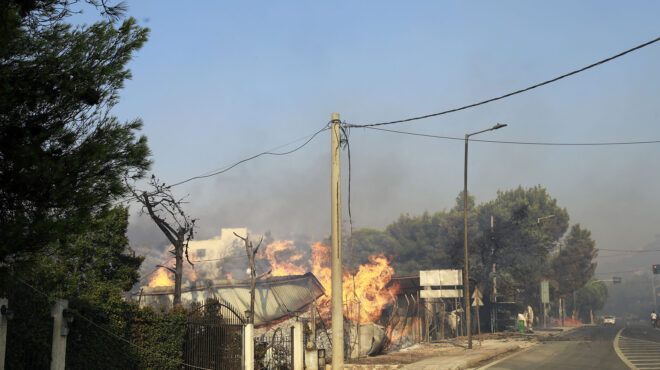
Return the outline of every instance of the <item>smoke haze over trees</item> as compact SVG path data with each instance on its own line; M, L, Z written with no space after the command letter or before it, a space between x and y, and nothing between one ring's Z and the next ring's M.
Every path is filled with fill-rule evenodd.
M596 254L595 243L590 237L589 231L575 224L566 238L566 246L557 257L558 244L568 229L569 221L568 211L560 206L541 185L528 188L519 187L509 191L498 191L496 199L477 205L473 197L469 198L468 209L470 276L475 279L484 294L489 297L492 290L492 278L490 274L493 262L497 265L498 295L506 297L518 297L526 304L536 305L539 300L540 279L550 279L555 287L559 287L558 294L565 296L584 286L593 275L595 267L593 260ZM357 263L365 263L367 256L382 252L392 257L392 264L398 276L415 275L424 269L461 269L463 265L463 195L459 193L454 208L430 214L426 212L419 216L402 215L382 231L375 229L360 229L353 234L353 253L349 250L351 243L344 242L346 260L354 253ZM491 231L491 215L494 227Z

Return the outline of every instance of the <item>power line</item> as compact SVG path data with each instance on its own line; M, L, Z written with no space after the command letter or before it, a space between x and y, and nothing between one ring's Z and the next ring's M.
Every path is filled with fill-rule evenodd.
M241 164L265 155L280 156L291 154L301 149L311 142L317 135L328 129L328 124L325 124L321 129L312 134L294 140L290 142L268 150L243 159L214 171L209 171L203 174L195 176L189 178L167 186L167 188L178 186L197 179L201 179L215 176L226 172ZM291 150L284 152L274 152L274 151L305 139L307 140L303 144ZM118 200L116 204L133 201L132 200L136 199L135 195L121 200Z
M607 275L614 274L631 273L635 273L640 272L644 269L637 269L635 270L616 271L612 272L596 272L595 275Z
M642 48L652 44L660 40L660 36L652 40L632 48L610 57L584 67L534 85L499 96L482 101L451 109L440 112L398 120L360 125L350 125L350 127L370 127L395 124L434 117L472 108L499 100L528 91L557 81L600 65Z
M546 146L604 146L627 145L654 144L660 143L660 140L633 141L617 142L577 142L573 143L561 142L538 142L516 141L489 140L485 139L468 139L472 142L479 142L499 144L527 145ZM457 137L436 135L396 130L365 126L363 128L374 130L406 135L423 137L447 140L464 141L466 138Z
M218 175L226 172L241 164L265 155L281 156L290 154L295 152L303 148L310 142L319 134L324 131L328 129L327 123L323 128L317 131L309 137L304 143L297 147L289 151L283 152L277 153L279 152L265 151L257 154L234 163L220 170L212 172L208 174L201 175L195 176L168 186L170 188L181 185L194 180L206 178ZM293 142L301 140L299 138ZM283 146L290 145L291 144L286 144Z
M631 250L611 249L604 249L600 248L597 250L601 251L612 252L632 253L643 253L660 252L660 249L646 250Z

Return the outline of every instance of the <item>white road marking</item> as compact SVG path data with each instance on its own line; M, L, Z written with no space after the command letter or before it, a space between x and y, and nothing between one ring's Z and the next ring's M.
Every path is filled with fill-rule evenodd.
M660 343L652 341L631 338L621 335L625 328L621 328L617 334L613 343L615 351L622 361L633 370L642 369L660 369Z

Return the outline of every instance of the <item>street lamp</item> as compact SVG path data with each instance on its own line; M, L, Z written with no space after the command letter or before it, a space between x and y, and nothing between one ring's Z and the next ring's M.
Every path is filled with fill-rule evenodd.
M488 129L483 130L465 135L465 150L464 173L464 277L463 281L466 319L466 327L468 335L468 349L472 348L471 316L469 289L468 255L468 242L467 209L467 201L468 197L467 186L467 180L468 148L469 137L485 132L499 129L508 125L506 124L499 123Z
M540 221L546 219L552 218L556 216L553 214L551 215L550 215L542 217L537 218L537 224L540 224Z

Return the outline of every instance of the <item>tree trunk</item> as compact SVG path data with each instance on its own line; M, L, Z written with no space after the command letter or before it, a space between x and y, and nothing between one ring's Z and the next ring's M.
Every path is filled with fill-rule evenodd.
M175 281L174 292L173 307L181 307L182 304L181 299L181 293L183 262L183 244L179 244L175 246Z

